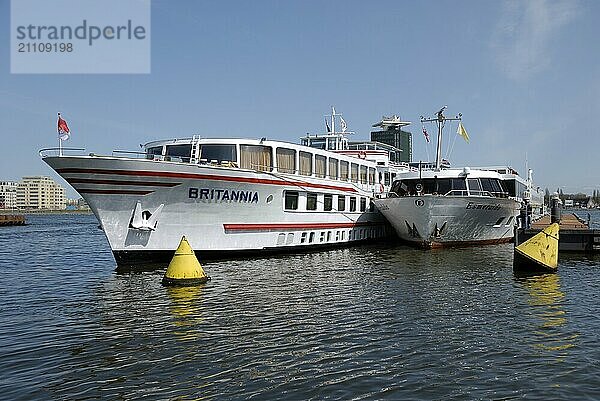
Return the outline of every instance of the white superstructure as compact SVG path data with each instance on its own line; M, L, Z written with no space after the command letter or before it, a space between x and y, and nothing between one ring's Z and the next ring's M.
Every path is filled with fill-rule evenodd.
M145 145L144 152L138 154L115 152L110 156L87 155L83 156L52 155L53 150L41 150L43 159L81 194L100 222L118 262L137 261L169 258L184 234L201 256L230 256L232 252L249 252L340 244L384 237L388 232L384 218L373 206L372 199L390 189L383 183L383 170L403 171L408 166L390 165L380 151L347 152L347 141L344 132L304 137L302 145L263 139L211 139L198 137L150 142ZM332 113L332 127L336 115Z

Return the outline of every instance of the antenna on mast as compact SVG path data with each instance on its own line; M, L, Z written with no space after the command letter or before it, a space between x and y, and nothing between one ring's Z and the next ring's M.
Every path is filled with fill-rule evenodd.
M436 118L420 117L421 123L430 122L436 122L438 127L438 132L436 154L436 171L439 171L441 167L441 161L442 139L442 131L446 121L462 121L462 112L453 118L445 117L443 114L446 109L447 109L447 105L444 105L436 114Z

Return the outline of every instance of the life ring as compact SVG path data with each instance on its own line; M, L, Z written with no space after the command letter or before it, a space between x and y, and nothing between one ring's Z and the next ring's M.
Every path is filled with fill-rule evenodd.
M366 159L366 155L367 156L365 151L360 151L358 157L361 159Z

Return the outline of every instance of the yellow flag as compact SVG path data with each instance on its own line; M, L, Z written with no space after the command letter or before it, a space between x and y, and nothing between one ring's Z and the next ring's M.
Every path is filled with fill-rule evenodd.
M462 122L459 122L459 123L457 131L458 136L459 134L468 144L470 139L468 134L466 130L462 124Z

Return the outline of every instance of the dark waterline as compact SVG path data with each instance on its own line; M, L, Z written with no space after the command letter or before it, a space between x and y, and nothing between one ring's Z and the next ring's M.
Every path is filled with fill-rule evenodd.
M234 399L599 399L600 391L599 308L600 256L561 255L558 274L519 279L512 273L512 244L425 252L398 245L365 246L314 253L203 264L213 280L200 288L164 288L160 283L164 270L118 273L109 247L93 216L61 215L53 216L28 216L28 227L5 227L0 230L0 379L0 398L9 399Z

